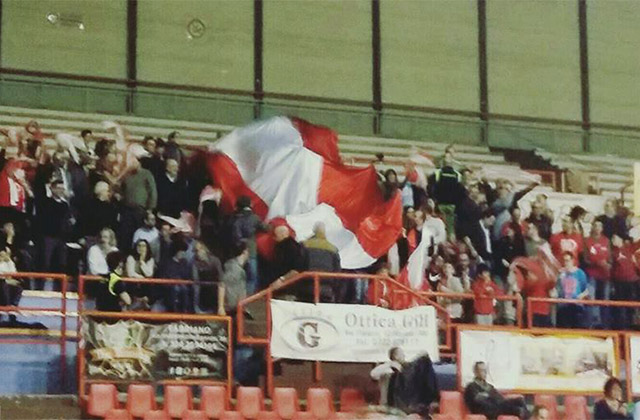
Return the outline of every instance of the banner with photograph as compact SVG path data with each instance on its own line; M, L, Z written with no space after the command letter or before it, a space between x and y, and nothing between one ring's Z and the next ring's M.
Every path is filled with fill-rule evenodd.
M613 336L591 336L580 333L539 334L513 331L460 329L460 359L458 364L460 385L463 387L473 380L473 365L480 360L486 363L488 374L487 380L499 390L535 391L579 391L587 393L601 393L605 382L609 377L618 375L619 367L616 350L616 341Z
M86 372L89 378L96 379L100 378L126 380L195 379L208 379L227 380L228 325L226 321L195 321L163 322L150 324L132 320L119 320L115 322L106 322L84 316L82 326L82 334L86 364Z
M388 360L389 349L393 347L402 347L408 360L427 352L433 361L439 361L437 319L434 306L421 306L399 311L395 311L369 305L336 304L322 303L317 304L272 300L271 305L272 324L271 353L273 357L303 360L342 362L380 362Z
M640 394L640 335L633 334L629 334L628 336L629 344L628 342L629 354L628 353L629 361L630 371L631 385L631 391L633 395Z

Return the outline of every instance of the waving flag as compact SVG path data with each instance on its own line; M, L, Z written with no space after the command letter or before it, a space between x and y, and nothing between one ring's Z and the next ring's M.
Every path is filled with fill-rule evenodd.
M379 257L385 254L397 239L402 229L401 197L397 194L386 202L378 186L376 172L372 166L364 168L352 167L342 164L337 147L337 135L328 128L314 125L302 120L283 117L275 117L234 130L214 145L208 158L208 168L214 180L214 185L223 191L221 207L228 212L233 211L237 198L243 195L250 197L256 214L265 220L283 217L295 233L298 240L304 240L311 236L314 224L322 221L325 225L328 239L339 249L343 269L354 269L369 266Z

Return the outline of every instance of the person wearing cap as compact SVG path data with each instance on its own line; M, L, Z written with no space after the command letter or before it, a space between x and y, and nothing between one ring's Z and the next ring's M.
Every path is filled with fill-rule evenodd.
M244 241L246 241L249 253L246 270L247 278L247 293L250 295L256 292L259 286L256 235L257 231L265 231L269 229L253 211L250 198L246 196L241 196L237 199L236 206L236 210L231 222L231 238L232 246L237 247Z

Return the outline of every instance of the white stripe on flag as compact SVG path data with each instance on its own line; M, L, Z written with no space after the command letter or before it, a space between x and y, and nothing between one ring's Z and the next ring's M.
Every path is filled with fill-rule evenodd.
M309 238L313 235L313 227L318 222L323 222L326 229L327 240L339 249L340 258L343 269L355 269L369 266L374 263L376 259L367 254L358 241L354 233L345 228L332 206L322 203L309 212L304 214L292 215L286 217L287 222L291 228L295 231L297 241L303 241Z
M299 214L309 212L317 205L317 198L321 177L323 162L322 157L304 147L302 137L287 117L276 117L263 121L259 121L233 131L219 141L212 150L226 154L235 164L247 186L262 199L269 208L267 219L292 214Z

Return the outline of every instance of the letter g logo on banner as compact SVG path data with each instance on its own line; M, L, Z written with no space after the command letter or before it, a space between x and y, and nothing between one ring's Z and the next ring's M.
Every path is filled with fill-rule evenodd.
M315 317L298 317L288 320L282 327L279 332L289 347L297 352L305 353L312 352L323 352L336 346L339 341L339 335L338 331L334 325L326 319Z
M318 347L320 338L318 334L318 322L305 322L299 325L297 336L300 346L312 348Z

